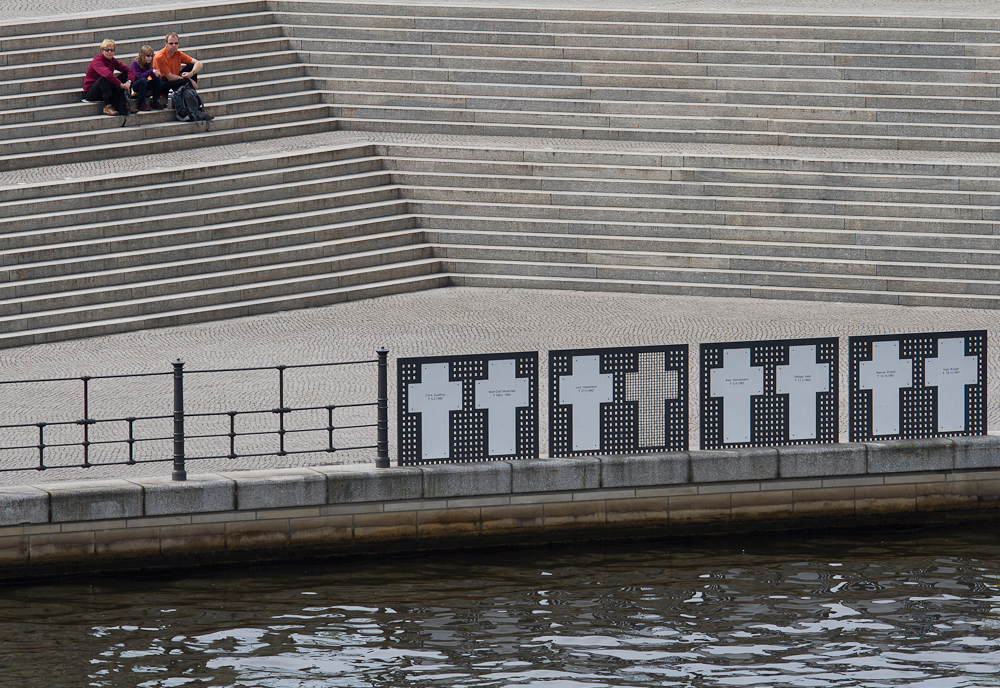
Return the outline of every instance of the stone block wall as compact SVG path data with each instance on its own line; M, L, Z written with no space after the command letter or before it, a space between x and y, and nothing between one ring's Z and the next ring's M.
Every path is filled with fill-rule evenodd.
M366 464L198 475L183 483L164 478L43 484L0 488L0 579L29 578L87 571L172 568L253 561L563 541L576 539L665 538L716 533L945 522L994 518L1000 511L1000 437L979 437L729 451L699 451L658 455L529 460L377 469Z

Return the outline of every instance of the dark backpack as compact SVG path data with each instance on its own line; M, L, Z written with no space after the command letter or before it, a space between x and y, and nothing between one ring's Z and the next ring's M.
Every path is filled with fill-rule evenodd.
M174 93L174 106L176 119L180 121L189 122L195 122L200 127L200 122L208 122L214 118L206 112L204 108L203 100L194 88L189 84L185 84Z

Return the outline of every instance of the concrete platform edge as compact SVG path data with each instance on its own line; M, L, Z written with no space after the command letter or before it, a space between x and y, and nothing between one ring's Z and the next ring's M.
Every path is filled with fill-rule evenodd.
M927 525L1000 516L1000 437L990 436L766 449L510 461L377 469L367 464L201 475L182 483L163 478L43 484L0 488L0 579L13 580L79 573L190 568L243 562L535 544L586 539L676 538L728 533L890 525Z

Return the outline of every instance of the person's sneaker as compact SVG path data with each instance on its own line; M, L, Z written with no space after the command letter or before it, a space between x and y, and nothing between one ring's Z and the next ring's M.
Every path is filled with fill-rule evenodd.
M103 113L107 115L116 115L118 114L116 110L113 105L109 104L103 109Z
M165 108L165 106L157 99L153 99L151 105L151 109L154 110L161 110Z
M151 111L153 108L148 104L144 101L138 106L138 110L144 112Z

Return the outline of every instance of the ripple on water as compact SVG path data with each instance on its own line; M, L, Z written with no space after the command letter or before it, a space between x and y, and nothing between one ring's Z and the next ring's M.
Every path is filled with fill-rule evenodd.
M94 578L6 588L0 592L0 685L142 686L152 688L183 686L529 686L541 688L578 688L582 686L916 686L924 688L1000 685L1000 544L992 529L980 526L912 534L745 538L691 543L534 549L218 571L177 578Z

